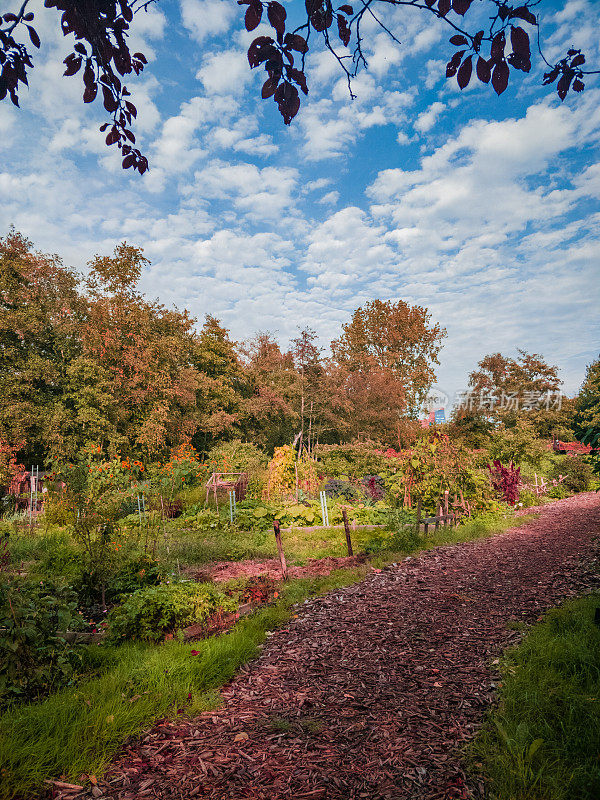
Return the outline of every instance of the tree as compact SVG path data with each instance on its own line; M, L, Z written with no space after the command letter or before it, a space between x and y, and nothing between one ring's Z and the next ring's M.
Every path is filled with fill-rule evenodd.
M57 256L48 256L33 252L32 243L12 229L0 242L0 439L10 444L25 443L19 457L27 463L42 461L47 443L54 433L52 418L56 399L62 395L67 379L67 365L81 355L81 346L77 332L84 314L85 305L78 291L78 279L75 273L64 266Z
M558 367L548 365L542 355L529 353L518 348L518 357L514 358L495 353L486 356L478 362L478 368L469 375L469 395L466 403L456 414L456 422L460 421L461 427L483 430L486 422L502 422L509 427L516 424L517 419L524 418L536 427L539 436L546 436L552 421L564 428L566 420L560 413L562 398L559 390L562 382L558 376Z
M273 30L274 36L258 36L248 48L248 59L251 69L263 65L267 76L260 93L264 99L273 98L286 124L290 124L300 108L300 91L308 95L305 64L311 36L317 36L346 75L351 95L351 79L367 64L363 49L364 39L361 24L366 16L374 19L385 32L398 41L378 14L391 7L430 14L431 23L442 22L451 30L450 44L456 48L446 66L446 77L457 79L458 86L464 90L473 75L500 94L507 89L512 69L526 73L531 70L531 35L535 39L539 57L548 69L543 78L544 85L554 86L562 101L570 90L584 91L583 77L599 71L585 69L585 54L571 47L565 56L552 63L547 60L540 46L538 7L539 0L520 0L512 4L504 0L484 0L485 6L479 14L472 7L481 7L472 0L361 0L358 10L348 3L335 9L331 0L305 0L304 9L299 5L289 9L300 23L287 30L287 10L276 0L238 0L238 5L246 6L244 22L247 31L252 31L261 23L266 8L266 20ZM110 120L102 125L107 145L116 145L121 151L123 169L133 168L143 174L148 168L148 160L135 145L135 136L131 128L138 113L121 78L132 74L139 75L148 62L142 52L131 53L127 41L135 15L159 0L45 0L46 13L59 13L61 29L65 36L73 36L73 50L65 59L65 77L82 72L84 104L93 102L99 94ZM33 62L29 46L40 48L40 38L35 27L31 0L22 0L19 9L0 16L0 100L8 97L18 107L20 84L27 85ZM336 34L343 49L339 53L334 44Z
M438 357L446 331L437 323L431 325L431 316L424 307L412 306L401 300L397 302L374 300L357 309L353 314L350 322L343 326L343 332L339 339L333 341L331 347L334 361L346 370L352 383L361 386L370 393L385 391L397 414L407 411L410 416L416 416L435 377L433 365L439 363Z
M592 457L594 471L600 478L600 357L588 366L585 379L578 398L575 419L575 428L578 440L588 445L595 449Z

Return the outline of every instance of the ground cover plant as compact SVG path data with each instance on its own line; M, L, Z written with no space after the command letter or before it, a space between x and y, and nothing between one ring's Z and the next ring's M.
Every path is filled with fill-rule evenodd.
M578 600L571 601L545 615L543 621L533 627L519 646L505 653L500 666L502 681L498 705L472 747L473 760L490 781L490 796L494 798L513 798L519 800L564 800L571 798L592 800L600 795L600 764L598 760L598 743L600 739L600 629L597 623L600 595L594 594Z

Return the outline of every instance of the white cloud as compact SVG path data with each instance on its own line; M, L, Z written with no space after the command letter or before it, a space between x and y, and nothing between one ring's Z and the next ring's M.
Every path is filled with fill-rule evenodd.
M234 50L227 50L222 52L212 54L205 58L202 66L195 76L201 81L208 94L240 94L252 78L245 52Z
M239 8L227 0L181 0L181 12L183 24L187 28L198 43L203 43L205 39L228 31Z
M434 102L423 112L418 116L414 124L414 128L421 133L424 133L430 130L436 123L440 115L446 108L445 104L440 102Z

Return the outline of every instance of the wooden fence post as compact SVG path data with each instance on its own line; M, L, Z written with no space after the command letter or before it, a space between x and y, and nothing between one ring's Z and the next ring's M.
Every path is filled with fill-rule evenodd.
M282 575L283 579L287 581L288 577L287 566L282 544L281 537L280 524L279 520L274 520L274 529L277 548L281 567Z
M351 539L350 530L347 513L346 507L342 507L342 513L343 519L346 538L348 556L353 556L353 551Z
M420 530L422 513L422 500L421 496L418 497L417 508L417 520L416 524L417 534L420 534Z
M449 490L446 490L444 494L444 517L445 515L444 525L447 526L450 522L448 518L449 510Z

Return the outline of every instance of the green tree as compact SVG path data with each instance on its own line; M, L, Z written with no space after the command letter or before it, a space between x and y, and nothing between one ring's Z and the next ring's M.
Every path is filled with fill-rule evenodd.
M575 429L578 440L597 450L592 456L593 471L600 477L600 357L588 366L585 379L578 397L575 418Z

